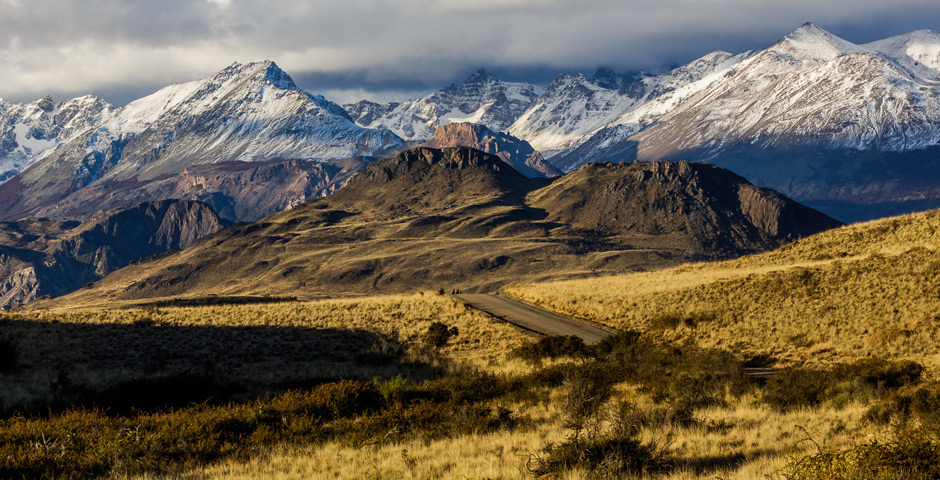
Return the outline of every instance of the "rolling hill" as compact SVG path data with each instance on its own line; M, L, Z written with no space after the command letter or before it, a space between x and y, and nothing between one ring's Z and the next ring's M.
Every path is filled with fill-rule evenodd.
M722 262L694 264L659 271L556 282L514 285L506 289L507 294L565 313L591 319L613 327L658 331L675 340L692 339L703 345L726 348L752 355L765 355L781 364L823 364L872 357L907 358L932 366L940 365L940 353L936 341L940 297L936 294L940 271L940 211L935 210L824 231L773 251Z
M525 178L497 157L473 149L454 147L442 149L418 148L370 165L334 194L251 224L232 227L183 251L127 268L56 302L62 304L183 295L238 294L285 294L308 297L450 288L489 290L512 281L633 270L765 250L840 224L771 190L758 188L730 172L705 164L659 162L624 164L592 164L555 180Z

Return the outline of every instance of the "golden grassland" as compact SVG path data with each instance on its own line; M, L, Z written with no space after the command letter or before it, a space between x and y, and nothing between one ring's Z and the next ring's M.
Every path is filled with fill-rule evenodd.
M0 399L7 408L51 401L63 383L97 392L133 380L183 375L210 377L223 384L272 386L329 379L387 377L400 373L402 367L391 360L407 360L409 345L414 345L432 322L441 321L458 328L459 334L440 351L446 360L494 371L513 370L517 362L506 359L510 350L531 335L499 322L445 295L420 294L299 302L154 308L118 303L109 308L87 308L0 312L0 335L14 339L20 356L17 372L1 376L4 386ZM367 353L389 355L376 362L362 362L357 358Z
M871 356L913 359L935 369L940 363L940 253L940 210L849 226L819 234L768 253L722 262L689 265L662 271L513 286L504 289L508 295L551 309L626 330L659 331L672 340L692 339L700 344L774 356L780 365L848 361Z
M690 341L746 357L765 353L782 365L824 366L871 357L914 360L929 367L928 377L935 377L940 357L937 334L940 309L940 211L834 229L769 253L723 262L696 264L660 271L508 287L505 293L544 307L623 329L635 329L658 342L675 345ZM273 384L303 378L388 378L403 368L357 363L356 354L408 352L436 320L458 327L460 333L439 353L442 366L467 365L511 379L533 374L546 365L586 365L594 360L563 358L534 365L512 357L511 351L531 337L442 295L418 294L309 302L157 308L126 304L109 307L8 312L0 325L22 345L24 358L53 378L35 390L49 389L61 374L61 366L42 360L53 353L111 381L149 375L140 358L113 357L81 349L81 344L104 344L108 352L121 343L165 356L157 371L179 373L194 367L235 382L262 379ZM270 444L247 458L227 458L166 477L147 475L130 478L244 479L371 478L533 478L528 466L551 444L566 441L571 433L565 421L566 382L520 396L506 395L483 401L488 407L506 406L518 421L514 426L483 433L438 436L422 433L356 444L342 439L302 445ZM826 387L827 400L817 405L782 409L769 405L766 386L752 386L743 394L732 394L730 382L723 400L693 408L691 422L658 421L643 425L637 437L657 446L671 467L655 479L774 478L795 458L821 451L841 449L887 435L886 427L867 416L872 406L891 395L880 388L865 390L850 382ZM612 409L618 400L629 400L649 418L678 404L655 400L649 388L621 382L604 408ZM681 397L684 380L703 381L700 366L666 379ZM559 475L569 479L591 478L590 472L575 469ZM72 371L72 383L89 380Z
M526 427L492 433L428 441L419 439L401 443L352 446L334 442L313 448L273 448L271 452L248 461L230 461L189 473L193 478L225 480L268 479L277 480L321 479L425 479L448 478L487 479L533 479L527 465L550 444L563 441L567 434L561 420L560 408L562 389L553 391L549 402L532 404L518 403L510 406L530 420ZM861 421L865 406L856 403L841 407L806 408L782 413L760 404L756 396L744 396L725 405L701 409L696 414L698 422L691 427L643 428L640 437L663 445L674 466L671 472L654 477L666 480L714 479L745 480L764 477L779 471L796 456L814 453L820 449L839 449L878 435L879 429ZM648 397L625 385L612 401L628 399L648 408L656 408ZM575 470L562 475L566 480L591 478L588 472ZM136 480L147 480L161 477L141 476Z

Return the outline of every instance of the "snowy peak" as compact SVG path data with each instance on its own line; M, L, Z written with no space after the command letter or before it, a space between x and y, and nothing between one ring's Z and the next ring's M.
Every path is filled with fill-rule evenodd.
M0 184L12 177L36 161L43 155L64 141L89 128L110 116L113 107L100 99L91 95L56 103L49 95L27 104L12 104L0 100Z
M481 68L470 75L464 83L465 85L482 84L488 84L500 82L499 78L489 72L485 68Z
M483 68L469 76L464 83L454 83L424 97L399 103L379 104L367 101L344 105L345 110L358 125L369 128L387 128L402 138L409 140L429 140L438 126L462 122L478 123L497 131L505 130L544 92L543 88L528 83L503 81Z
M927 29L896 36L864 45L868 49L877 52L901 65L919 77L935 81L940 73L940 32L931 29Z
M865 50L852 43L840 38L821 28L811 23L807 23L796 30L785 36L779 41L768 49L768 51L788 56L797 61L804 64L816 64L832 60L839 56L851 53L860 53Z
M222 84L240 80L246 80L258 84L267 84L283 90L300 90L290 76L282 70L272 61L262 61L246 64L241 64L236 62L216 74L209 82L211 84Z

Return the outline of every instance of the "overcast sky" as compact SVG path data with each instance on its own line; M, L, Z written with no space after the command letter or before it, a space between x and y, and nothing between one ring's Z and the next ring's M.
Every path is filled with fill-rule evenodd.
M735 52L766 47L808 20L850 41L861 43L918 29L940 28L940 0L461 0L317 0L313 1L237 0L0 0L0 98L27 102L48 93L59 99L91 92L119 105L171 83L205 77L236 61L274 60L305 89L342 103L363 97L382 101L415 95L461 79L483 66L507 79L546 83L557 73L591 72L601 64L623 71L683 63L717 49Z

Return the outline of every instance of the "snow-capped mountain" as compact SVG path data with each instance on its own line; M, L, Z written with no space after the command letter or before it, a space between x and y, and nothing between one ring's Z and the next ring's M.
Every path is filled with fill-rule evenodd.
M0 99L0 183L4 182L30 165L44 153L76 134L102 122L110 116L113 107L100 99L91 95L81 97L57 103L47 96L29 104L15 104Z
M688 64L658 75L636 75L631 77L615 76L607 69L601 69L590 79L583 75L561 75L552 82L545 93L509 127L509 133L527 141L535 148L549 155L573 148L584 142L594 134L631 112L655 99L670 98L662 104L672 107L718 78L729 68L753 53L748 52L738 55L718 51L707 55ZM648 117L643 121L654 122L656 117Z
M364 100L344 107L360 126L371 128L387 128L405 140L427 140L432 138L437 127L451 123L467 122L481 124L495 131L504 131L544 92L544 88L527 83L505 82L482 69L472 74L463 84L453 84L422 98L399 103L380 104Z
M82 198L81 190L91 185L138 186L177 174L189 167L227 162L259 162L275 160L327 161L352 157L371 157L401 146L403 141L388 130L363 128L357 125L340 106L298 88L289 76L270 61L243 65L235 64L206 79L170 86L113 112L109 119L65 141L3 187L5 192L0 203L0 218L15 219L79 196L88 208L72 205L71 211L96 212L104 198ZM136 202L156 199L134 198Z
M774 188L842 219L852 220L905 211L905 206L893 211L872 208L860 213L843 208L846 202L867 204L908 202L940 199L940 174L935 173L935 151L940 145L940 34L933 31L920 31L867 44L855 45L808 23L765 50L739 60L678 104L663 95L617 119L580 147L550 161L567 171L587 162L603 160L662 159L705 160L727 167L763 186Z

